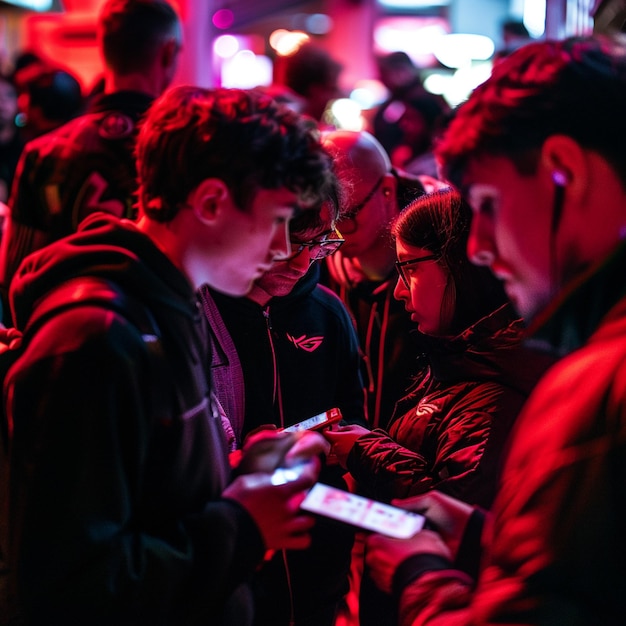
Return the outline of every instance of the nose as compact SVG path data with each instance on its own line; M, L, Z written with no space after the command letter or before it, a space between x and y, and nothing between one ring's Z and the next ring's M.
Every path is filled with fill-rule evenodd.
M289 223L285 222L283 226L276 229L270 245L270 254L273 260L280 260L288 258L292 252L289 234Z
M479 214L475 214L472 219L467 247L467 254L470 261L477 265L484 266L491 266L496 258L496 248L493 233L493 228L489 220L485 217Z
M400 277L398 277L394 290L393 294L395 299L401 301L406 301L409 297L409 291L404 283Z

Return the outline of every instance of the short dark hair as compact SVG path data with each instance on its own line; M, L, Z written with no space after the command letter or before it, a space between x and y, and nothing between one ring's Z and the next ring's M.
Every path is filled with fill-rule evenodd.
M53 68L39 64L35 64L22 70L20 75L25 89L29 95L30 105L39 107L47 120L62 123L70 120L83 112L84 101L80 82L74 75L60 68Z
M209 89L180 85L165 92L151 107L140 131L137 144L137 163L140 207L150 218L163 222L170 221L187 200L189 193L205 179L211 177L221 179L228 187L238 207L247 211L257 190L287 188L296 193L303 208L318 208L329 196L337 184L330 156L321 145L315 122L298 115L288 107L257 91L225 88Z
M302 96L308 96L312 85L331 85L336 83L343 66L337 61L324 49L312 43L305 43L293 54L282 58L279 64L283 64L284 83L296 93Z
M436 149L436 155L441 164L443 175L457 186L462 185L462 175L469 161L481 155L505 156L511 160L521 174L530 174L535 171L540 148L549 136L557 134L567 135L584 147L598 152L611 164L626 185L626 154L621 139L626 133L626 46L606 37L577 37L564 40L532 43L518 49L495 66L491 77L475 89L466 102L461 105Z
M473 265L468 258L467 249L472 213L471 209L458 191L452 188L445 188L419 197L395 218L391 230L392 237L414 247L423 248L438 257L438 262L450 273L443 305L451 307L453 311L442 312L442 318L449 317L452 321L449 333L454 334L460 333L483 317L491 313L508 301L500 282L487 267Z
M179 18L172 6L165 0L107 0L99 15L99 25L103 58L107 65L114 71L122 75L140 71L150 66L160 45L172 34L174 27L179 24Z

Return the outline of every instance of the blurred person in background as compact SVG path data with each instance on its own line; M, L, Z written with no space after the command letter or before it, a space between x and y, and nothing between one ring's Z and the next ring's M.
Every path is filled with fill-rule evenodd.
M42 62L34 62L15 72L14 76L18 90L18 102L21 130L25 140L29 141L56 129L83 113L84 102L81 85L77 77L68 70L51 66Z
M339 80L343 66L336 60L323 48L313 43L307 42L290 55L280 56L276 59L275 68L274 82L286 86L302 99L302 107L300 112L313 118L321 127L325 126L324 113L331 102L342 95Z
M0 74L0 202L7 203L16 167L24 145L24 141L15 122L18 112L17 91L12 77L5 74Z
M0 288L5 297L13 276L22 260L30 253L75 231L85 216L101 211L123 218L135 218L136 171L133 152L139 122L155 98L165 90L174 77L182 44L182 32L179 17L167 0L107 0L102 7L98 19L98 40L105 68L105 84L103 93L91 101L89 111L60 128L28 144L19 163L14 186L9 200L10 216L7 232L0 250Z
M426 128L431 135L437 116L445 114L449 110L449 106L443 97L429 92L424 87L420 70L405 51L397 51L377 58L379 77L388 91L388 97L375 111L371 131L391 157L395 167L401 166L428 148L430 142L424 140ZM418 122L420 127L416 137L415 127ZM401 146L404 147L394 156L394 151Z

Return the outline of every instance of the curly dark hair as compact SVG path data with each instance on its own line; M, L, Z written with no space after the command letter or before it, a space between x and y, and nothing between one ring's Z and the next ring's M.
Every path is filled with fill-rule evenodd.
M461 105L436 149L444 177L461 187L463 173L469 160L484 154L510 158L521 174L530 174L535 171L539 150L547 137L558 134L570 136L583 147L596 151L607 159L622 178L626 182L626 153L620 139L626 135L626 48L622 42L605 37L575 37L564 40L532 43L522 47L496 65L490 78L475 89L466 102Z
M287 188L298 195L300 208L318 208L337 190L337 181L333 171L331 158L321 145L315 123L296 114L290 108L255 90L225 89L210 89L188 86L171 88L153 104L141 128L136 148L140 207L147 216L161 222L170 221L187 200L189 193L205 179L211 177L221 179L228 187L238 207L246 212L258 190Z

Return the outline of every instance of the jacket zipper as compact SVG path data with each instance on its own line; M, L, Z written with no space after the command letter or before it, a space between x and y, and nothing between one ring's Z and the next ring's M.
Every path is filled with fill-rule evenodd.
M266 329L272 357L273 371L273 397L274 405L278 406L280 421L280 427L284 428L285 424L279 372L275 347L272 335L272 328L270 312L270 306L267 305L263 312L266 324ZM290 626L295 625L295 619L293 593L291 578L287 556L287 550L281 550L285 573L286 583L289 598L290 612L289 622Z

